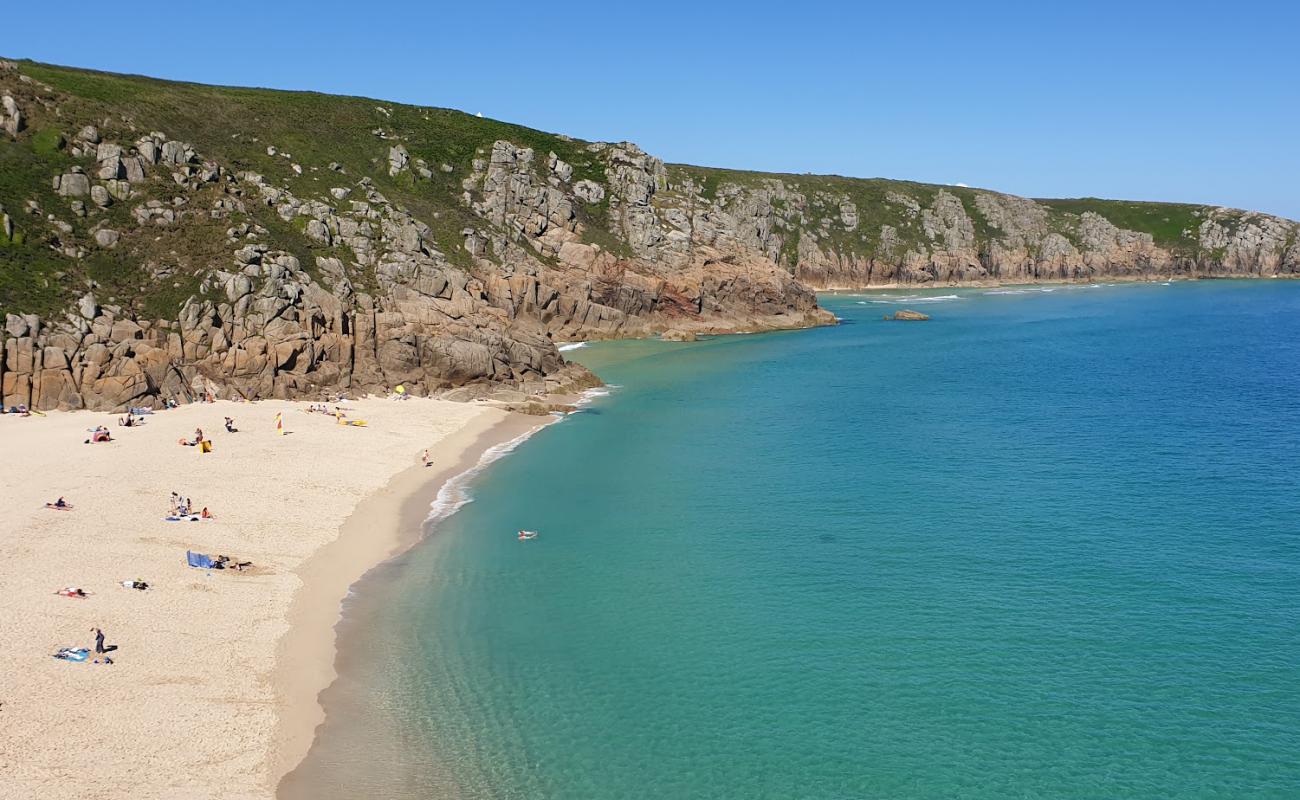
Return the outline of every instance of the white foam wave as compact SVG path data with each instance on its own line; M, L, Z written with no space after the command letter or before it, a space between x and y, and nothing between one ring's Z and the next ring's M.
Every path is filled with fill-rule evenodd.
M584 341L579 342L567 343L559 344L557 348L560 352L565 352L587 347L588 343Z
M963 299L958 295L927 296L919 295L909 296L890 297L886 299L878 299L869 301L873 304L888 304L892 305L907 304L922 304L948 302Z
M994 289L983 292L984 295L1019 295L1033 293L1050 293L1056 290L1052 287L1024 287L1020 288Z
M573 405L580 409L590 404L599 398L609 396L613 390L621 387L617 385L608 385L604 386L591 388L583 391Z
M514 450L542 427L538 426L509 441L497 444L485 450L474 466L445 482L432 503L425 522L436 522L445 519L473 500L469 487L473 480L490 465Z

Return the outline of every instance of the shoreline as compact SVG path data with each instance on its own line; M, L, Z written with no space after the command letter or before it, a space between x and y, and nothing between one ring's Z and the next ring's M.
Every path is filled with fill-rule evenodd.
M332 679L339 608L355 579L417 539L436 492L498 445L551 420L483 404L416 398L403 402L371 397L348 401L348 420L366 420L365 428L345 425L299 401L195 403L145 416L143 426L120 427L115 414L82 411L0 418L0 443L6 454L0 482L0 633L10 645L0 650L0 783L14 800L75 793L114 798L273 798L280 778L308 748L321 711L316 698ZM59 648L93 647L93 629L104 629L113 662L51 659ZM194 498L194 509L212 508L213 520L164 521L171 492ZM186 550L253 563L246 572L188 567ZM177 445L199 426L213 443L211 452ZM111 442L90 444L87 429L107 425ZM71 509L59 514L45 504L65 496ZM69 598L55 590L80 586L87 595ZM235 417L238 433L223 430L222 416ZM133 580L148 581L147 592L124 587ZM424 467L420 455L426 447L434 466ZM287 435L276 435L276 421L281 415Z
M1160 284L1170 282L1300 280L1300 274L1279 274L1273 275L1212 275L1132 276L1114 276L1083 279L1065 279L1055 278L1026 281L976 280L956 283L949 282L907 283L892 282L863 285L846 284L838 285L804 283L816 294L836 294L883 290L905 290L912 291L996 288L1050 286L1086 286L1096 284L1136 284L1141 283Z
M280 708L270 750L268 796L277 797L281 783L306 757L328 712L319 699L337 678L341 642L338 627L343 618L343 605L356 584L374 569L405 552L424 538L433 503L448 484L475 468L490 450L537 431L552 420L502 411L501 416L483 415L441 442L442 462L429 467L417 464L393 476L383 488L361 500L343 524L336 538L317 550L294 573L302 582L292 601L286 619L289 629L276 646L276 665L273 675Z

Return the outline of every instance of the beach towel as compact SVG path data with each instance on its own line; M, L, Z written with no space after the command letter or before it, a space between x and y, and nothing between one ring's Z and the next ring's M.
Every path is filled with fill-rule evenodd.
M89 658L89 650L84 648L62 648L52 656L57 659L78 663L85 663Z
M173 522L182 521L186 521L193 522L202 520L198 515L170 515L163 518L163 521Z
M190 567L205 569L209 569L214 568L214 560L208 555L187 551L187 562Z

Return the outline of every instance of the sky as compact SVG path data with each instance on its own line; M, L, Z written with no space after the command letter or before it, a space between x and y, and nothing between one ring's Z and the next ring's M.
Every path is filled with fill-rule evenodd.
M1206 203L1300 216L1300 2L1142 2L907 2L614 2L288 2L226 2L174 5L141 11L80 2L8 4L0 31L0 56L198 82L314 90L456 109L591 140L632 141L667 161L766 171L828 173L976 186L1035 197L1085 196Z

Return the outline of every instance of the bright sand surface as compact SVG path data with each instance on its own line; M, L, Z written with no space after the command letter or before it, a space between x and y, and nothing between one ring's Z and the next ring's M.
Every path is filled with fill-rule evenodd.
M468 467L491 445L517 436L540 421L482 406L414 398L401 402L374 398L347 402L348 418L367 420L367 428L338 425L332 417L305 412L306 403L198 404L150 415L142 428L119 428L113 415L86 412L0 418L0 746L0 795L9 800L83 795L105 798L268 798L277 780L304 755L322 715L315 696L333 679L334 627L346 589L367 570L412 542L439 482ZM114 664L70 663L50 657L59 647L94 647L93 626L104 630ZM201 570L186 566L186 549L254 562L248 572ZM164 522L172 490L211 510L214 521ZM198 426L215 442L211 454L177 444ZM112 430L113 443L85 444L87 429L101 423ZM70 585L92 593L88 599L63 598L55 592ZM75 507L70 511L47 510L43 504L62 496ZM151 585L144 593L120 585L133 578ZM282 411L288 435L276 435L274 419ZM223 416L233 416L239 433L224 432ZM424 468L420 455L427 446L435 466Z

